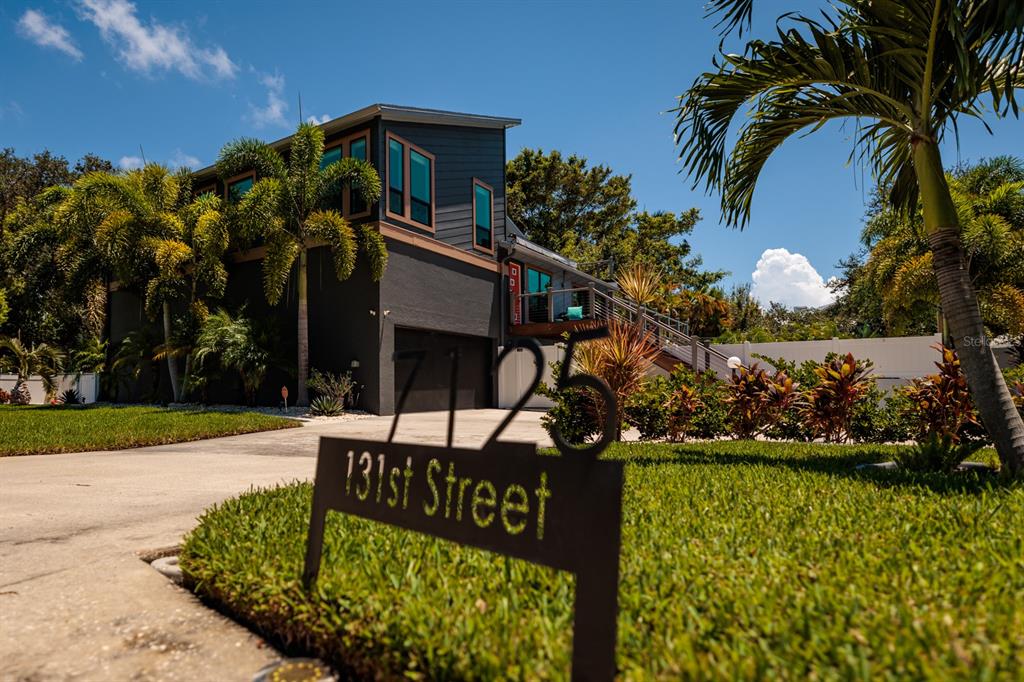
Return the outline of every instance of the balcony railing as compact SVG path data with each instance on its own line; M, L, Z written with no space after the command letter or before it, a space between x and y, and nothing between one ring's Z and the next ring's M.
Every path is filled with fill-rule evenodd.
M518 324L569 322L580 320L607 320L614 319L640 325L651 337L652 342L661 349L699 371L711 370L724 379L731 375L726 356L696 338L690 336L688 322L639 305L630 299L605 293L593 287L557 289L518 295L519 311Z

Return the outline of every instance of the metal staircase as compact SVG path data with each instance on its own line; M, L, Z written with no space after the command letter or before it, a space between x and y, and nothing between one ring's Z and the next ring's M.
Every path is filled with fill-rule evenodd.
M594 289L590 313L593 319L614 319L630 323L640 323L643 329L649 333L661 352L663 361L660 366L667 368L682 362L696 371L713 371L720 379L728 380L733 372L728 366L728 357L712 348L696 337L690 336L688 323L671 316L641 306L629 299L604 293Z

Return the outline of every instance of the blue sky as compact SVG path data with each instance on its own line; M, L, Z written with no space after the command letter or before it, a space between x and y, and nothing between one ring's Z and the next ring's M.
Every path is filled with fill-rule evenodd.
M5 1L0 6L0 142L24 155L48 148L73 160L89 151L129 165L138 161L141 146L147 159L174 164L207 165L225 141L243 135L274 139L288 134L298 121L297 93L301 92L304 116L339 116L375 101L519 117L524 124L508 133L509 156L526 146L576 153L633 176L634 191L643 209L680 211L696 205L704 216L690 241L709 267L733 272L726 283L756 281L760 296L796 305L822 301L820 281L834 274L837 260L855 250L871 179L847 164L851 132L832 125L807 138L786 143L768 163L754 199L752 222L743 233L719 224L718 198L694 190L678 172L669 111L678 96L709 63L719 41L698 0L637 3L550 2L280 3L253 2L133 3L122 0ZM960 160L1024 151L1021 121L991 121L995 137L970 120L961 126ZM813 9L820 3L798 0L760 3L754 34L767 36L780 9ZM952 141L944 152L947 165L958 160Z

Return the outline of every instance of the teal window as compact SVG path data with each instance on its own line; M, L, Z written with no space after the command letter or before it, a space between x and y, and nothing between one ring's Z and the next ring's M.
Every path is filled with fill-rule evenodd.
M334 163L338 162L341 158L342 151L340 145L323 152L320 163L320 168L323 169Z
M473 190L474 246L488 251L493 249L493 232L492 228L493 210L493 194L491 189L480 181L474 179Z
M411 217L413 221L426 225L431 225L432 203L432 185L431 159L415 150L410 150L409 158L410 162L410 179Z
M538 294L527 297L527 322L541 322L548 321L549 301L549 296L544 295L551 286L552 279L549 273L527 267L526 272L527 294Z
M367 212L369 208L356 187L350 190L349 215L358 215ZM349 156L355 159L367 161L367 137L364 136L351 141L349 147Z
M389 139L388 185L389 189L388 196L388 207L390 211L397 214L404 215L404 145L393 139Z
M227 189L227 196L228 200L233 202L241 199L252 187L254 183L254 176L249 176L229 183Z

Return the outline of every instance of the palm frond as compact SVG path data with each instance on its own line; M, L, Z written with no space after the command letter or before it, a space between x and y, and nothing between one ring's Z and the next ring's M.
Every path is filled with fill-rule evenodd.
M355 266L357 247L354 231L348 221L335 211L316 211L307 218L307 230L311 238L321 240L327 243L331 249L334 263L335 274L341 282L351 276Z

